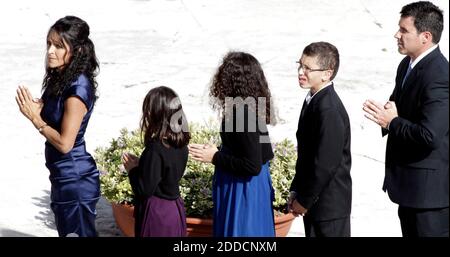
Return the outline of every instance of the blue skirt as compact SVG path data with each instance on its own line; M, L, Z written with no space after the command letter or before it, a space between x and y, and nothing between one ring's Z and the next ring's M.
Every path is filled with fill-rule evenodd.
M270 175L268 162L262 166L259 175L255 176L238 177L231 174L216 167L213 179L213 201L214 205L213 212L213 232L215 237L275 237L273 205L274 193Z

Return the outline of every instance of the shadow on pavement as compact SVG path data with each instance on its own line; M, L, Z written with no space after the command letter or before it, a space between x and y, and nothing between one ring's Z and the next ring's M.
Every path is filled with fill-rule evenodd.
M97 232L99 237L119 237L123 236L120 230L117 226L114 219L110 203L102 197L97 204L97 211L96 226ZM50 207L50 190L44 190L44 196L32 198L33 204L43 209L34 217L39 220L49 228L55 230L56 230L56 226L54 222L54 216L52 211ZM3 232L2 230L1 236L31 236L26 234L20 235L20 232L16 232L16 235L14 233L14 231L9 231ZM9 233L7 234L2 234L3 233Z
M17 231L8 229L0 229L0 237L35 237L35 236Z
M39 220L49 228L55 230L56 230L56 226L54 222L54 217L53 213L50 208L50 191L48 190L43 190L44 194L43 196L39 197L34 197L32 198L33 204L37 206L42 208L42 212L41 210L35 217L38 221Z

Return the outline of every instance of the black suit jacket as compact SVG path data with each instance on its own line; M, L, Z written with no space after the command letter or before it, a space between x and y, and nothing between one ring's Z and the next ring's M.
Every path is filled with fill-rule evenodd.
M412 70L402 89L401 85L410 61L410 57L405 57L398 67L396 78L396 85L389 100L395 101L399 117L394 118L389 125L389 131L382 129L383 135L388 134L386 153L386 169L383 190L387 190L391 200L401 206L417 208L437 208L449 206L449 142L448 138L449 128L449 72L448 74L449 64L438 48L420 60Z
M351 162L350 142L351 140L349 118L344 106L335 91L334 86L330 85L317 93L308 105L304 104L298 125L297 136L298 157L296 165L296 174L291 185L291 190L297 193L297 201L308 210L307 215L316 220L328 220L350 216L351 211L352 189L352 183L350 174Z

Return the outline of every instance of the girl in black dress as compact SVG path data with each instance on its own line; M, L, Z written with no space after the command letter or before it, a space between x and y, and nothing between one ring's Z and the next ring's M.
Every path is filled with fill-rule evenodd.
M188 145L190 138L187 122L178 95L171 89L163 86L151 89L145 98L142 109L141 129L144 136L145 148L140 158L128 153L123 154L123 164L128 173L130 182L135 196L135 237L178 237L186 235L186 219L184 205L179 193L179 182L184 173L188 157Z

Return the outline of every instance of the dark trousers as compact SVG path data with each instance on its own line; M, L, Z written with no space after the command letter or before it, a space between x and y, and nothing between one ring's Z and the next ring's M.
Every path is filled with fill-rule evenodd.
M347 217L338 219L323 221L315 221L307 215L303 217L305 232L305 236L308 237L350 237L350 217Z
M400 219L401 225L402 233L404 237L449 237L449 208L427 209L421 209L405 207L399 206L398 213Z

